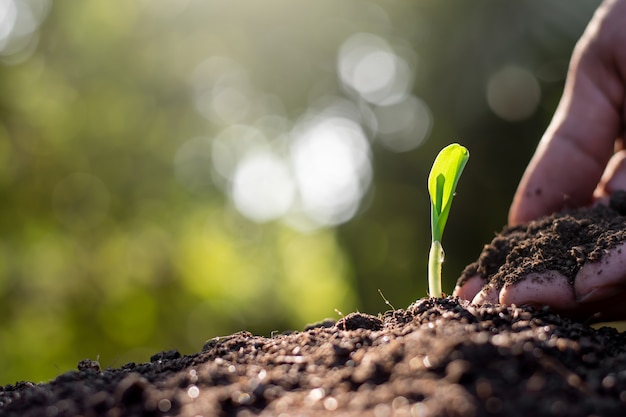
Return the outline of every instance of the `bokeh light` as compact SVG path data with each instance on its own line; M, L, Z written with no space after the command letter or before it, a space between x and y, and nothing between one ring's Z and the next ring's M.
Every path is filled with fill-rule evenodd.
M488 82L486 92L489 105L493 112L504 120L512 122L518 122L531 116L535 111L539 104L541 96L541 91L539 83L532 73L526 69L516 66L506 66L495 73L491 76Z
M233 125L219 132L216 136L212 138L211 154L211 164L206 166L212 166L216 174L214 180L226 190L228 188L223 184L228 184L232 179L239 163L248 153L253 152L270 147L270 143L268 139L261 130L253 126L243 125Z
M377 133L381 143L387 148L393 151L400 152L406 152L414 149L423 143L428 137L431 131L433 122L431 110L423 100L411 95L396 103L384 106L377 106L373 109L377 123Z
M269 151L257 151L249 154L240 161L233 177L231 196L238 210L244 215L252 220L262 222L277 219L285 215L292 206L295 194L295 186L288 166L281 157Z
M356 33L349 38L340 46L338 61L338 74L346 87L370 103L384 105L392 104L404 98L409 92L412 86L412 70L404 59L396 54L386 40L376 35L367 33Z
M294 131L294 140L291 152L300 199L301 209L312 219L320 225L331 226L345 222L355 214L360 202L370 183L372 172L371 168L369 143L360 125L351 119L340 117L312 117L301 122Z
M251 102L253 94L247 73L242 67L231 59L224 57L215 56L208 59L200 64L195 70L193 76L193 94L196 110L210 121L226 126L244 121L250 112Z
M38 29L48 13L50 6L49 0L0 0L0 59L6 63L16 64L28 58L34 51L37 45L38 39Z

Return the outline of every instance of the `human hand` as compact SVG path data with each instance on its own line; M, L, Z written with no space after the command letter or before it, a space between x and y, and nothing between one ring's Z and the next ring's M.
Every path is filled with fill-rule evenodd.
M598 9L574 50L564 92L556 112L521 181L509 212L509 225L518 225L567 208L586 206L595 202L606 203L610 195L617 190L626 190L626 150L620 149L624 133L626 116L626 0L604 1ZM626 318L626 262L626 243L609 249L599 262L588 262L578 271L573 287L565 276L555 271L544 272L501 288L486 286L487 278L477 274L465 280L455 288L454 294L479 304L486 302L510 304L548 305L559 311L578 316L601 312L604 319Z
M524 224L505 228L483 251L479 259L465 268L454 293L477 304L492 303L543 306L548 305L560 312L583 319L598 321L606 321L624 317L624 303L626 299L623 285L626 266L626 222L623 216L626 212L626 191L613 193L610 208L604 205L565 211Z

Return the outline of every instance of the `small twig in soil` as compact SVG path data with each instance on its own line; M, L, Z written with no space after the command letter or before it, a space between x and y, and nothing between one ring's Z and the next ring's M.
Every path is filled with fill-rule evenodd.
M387 306L391 307L394 312L396 311L395 307L389 302L383 294L381 290L382 289L378 289L378 292L384 301Z

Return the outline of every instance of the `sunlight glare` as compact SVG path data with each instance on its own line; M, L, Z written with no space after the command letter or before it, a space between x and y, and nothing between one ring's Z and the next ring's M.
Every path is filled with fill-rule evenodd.
M17 63L31 55L38 40L38 28L46 17L49 11L50 5L50 0L0 0L0 56L3 56L3 61L7 63Z
M413 72L406 60L395 53L387 41L376 35L365 33L358 33L347 39L340 47L338 59L338 72L341 80L345 87L367 101L374 104L392 104L405 98L412 86Z
M17 9L15 4L13 0L0 0L0 49L3 49L4 45L5 45L7 40L10 36L14 28L16 22L17 14Z
M215 137L211 140L211 159L212 169L215 174L213 179L220 188L226 189L225 183L232 181L237 166L244 156L259 149L266 149L271 146L266 136L256 127L245 125L233 125L223 130Z
M259 222L265 222L279 218L286 214L291 207L295 196L295 186L289 168L281 157L268 150L258 150L247 155L239 162L233 177L231 195L237 210L250 219Z
M370 145L360 125L352 120L340 117L327 117L310 121L296 131L291 154L303 211L313 220L322 226L330 226L342 223L350 219L357 211L359 204L371 181L372 169L370 161Z

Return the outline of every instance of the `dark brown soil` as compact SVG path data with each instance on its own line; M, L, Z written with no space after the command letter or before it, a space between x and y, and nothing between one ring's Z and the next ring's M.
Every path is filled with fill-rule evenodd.
M529 272L542 272L548 270L558 271L567 276L572 284L579 269L588 261L599 261L605 250L626 241L626 192L617 192L611 197L610 206L599 205L591 209L585 208L567 211L544 218L537 221L513 227L507 227L486 246L478 260L465 268L459 282L479 273L497 288L524 278Z
M97 362L85 360L77 368L41 385L24 382L0 388L0 416L254 416L461 416L626 416L626 334L607 327L597 330L585 324L562 317L546 308L540 309L494 305L474 306L454 298L421 300L405 310L392 311L378 317L355 312L336 322L328 320L302 331L265 338L244 332L209 340L200 353L184 356L173 350L154 355L149 362L101 370ZM506 229L470 268L501 279L556 265L570 276L585 262L600 256L600 250L624 240L625 218L613 209L598 207L588 211L572 211L521 227Z

